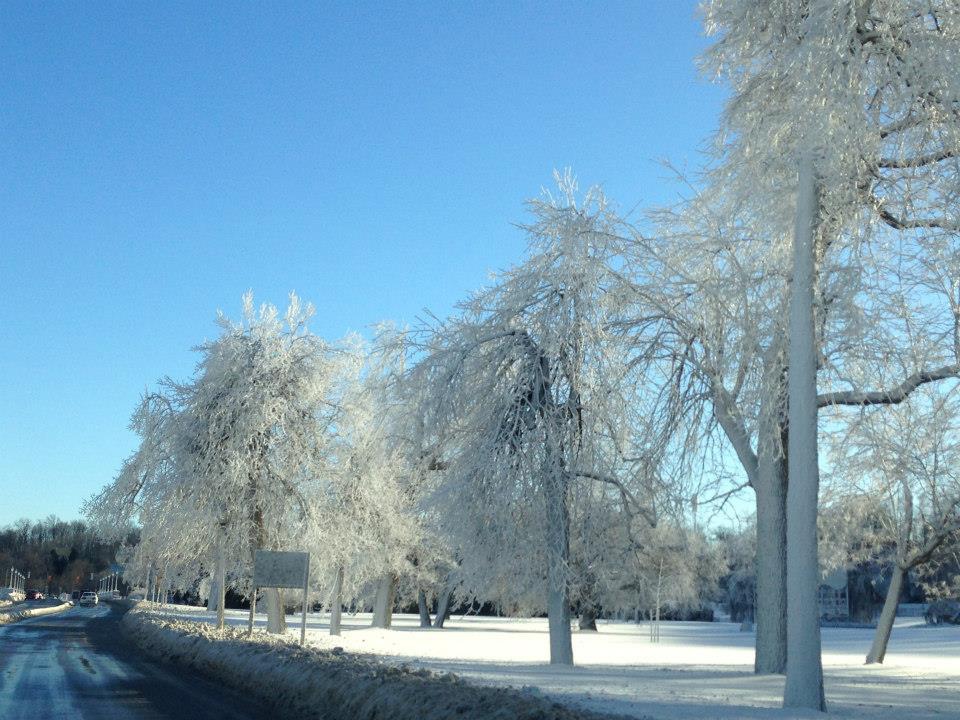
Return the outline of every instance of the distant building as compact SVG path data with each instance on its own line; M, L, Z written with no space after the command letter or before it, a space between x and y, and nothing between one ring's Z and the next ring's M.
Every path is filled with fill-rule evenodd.
M819 613L821 621L834 622L845 622L850 620L850 596L848 580L848 572L844 569L838 569L828 575L818 588L818 597Z

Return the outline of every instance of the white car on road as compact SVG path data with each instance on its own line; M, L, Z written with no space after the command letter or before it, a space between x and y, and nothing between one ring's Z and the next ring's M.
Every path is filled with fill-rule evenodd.
M79 599L79 603L81 606L86 605L97 605L99 601L97 594L94 592L89 591L83 593Z

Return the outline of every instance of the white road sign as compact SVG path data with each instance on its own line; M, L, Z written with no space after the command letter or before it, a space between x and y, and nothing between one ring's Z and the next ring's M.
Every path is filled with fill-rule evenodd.
M288 588L305 588L307 581L307 576L309 569L309 554L302 552L282 552L257 550L255 554L254 575L254 586L259 587Z
M300 588L302 592L302 618L300 642L301 646L305 643L308 580L309 576L309 553L301 552L286 552L255 550L253 589L251 597L248 631L248 636L252 636L255 616L257 588Z

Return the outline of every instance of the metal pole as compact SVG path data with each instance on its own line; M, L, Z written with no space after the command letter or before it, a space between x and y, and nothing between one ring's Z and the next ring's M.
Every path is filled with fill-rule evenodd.
M252 637L256 604L256 592L257 588L254 585L252 592L250 603L250 609L248 629L248 637Z
M305 634L307 618L307 599L309 575L309 555L307 555L305 573L304 573L303 596L302 617L302 621L300 642L301 648L305 643Z

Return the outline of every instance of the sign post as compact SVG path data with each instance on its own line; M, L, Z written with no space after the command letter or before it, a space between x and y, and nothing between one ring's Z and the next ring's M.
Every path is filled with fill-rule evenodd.
M305 642L305 637L309 572L309 553L299 552L283 552L255 550L253 584L251 597L248 636L252 636L255 610L257 589L261 587L276 588L300 588L303 592L302 619L300 643L301 647Z

